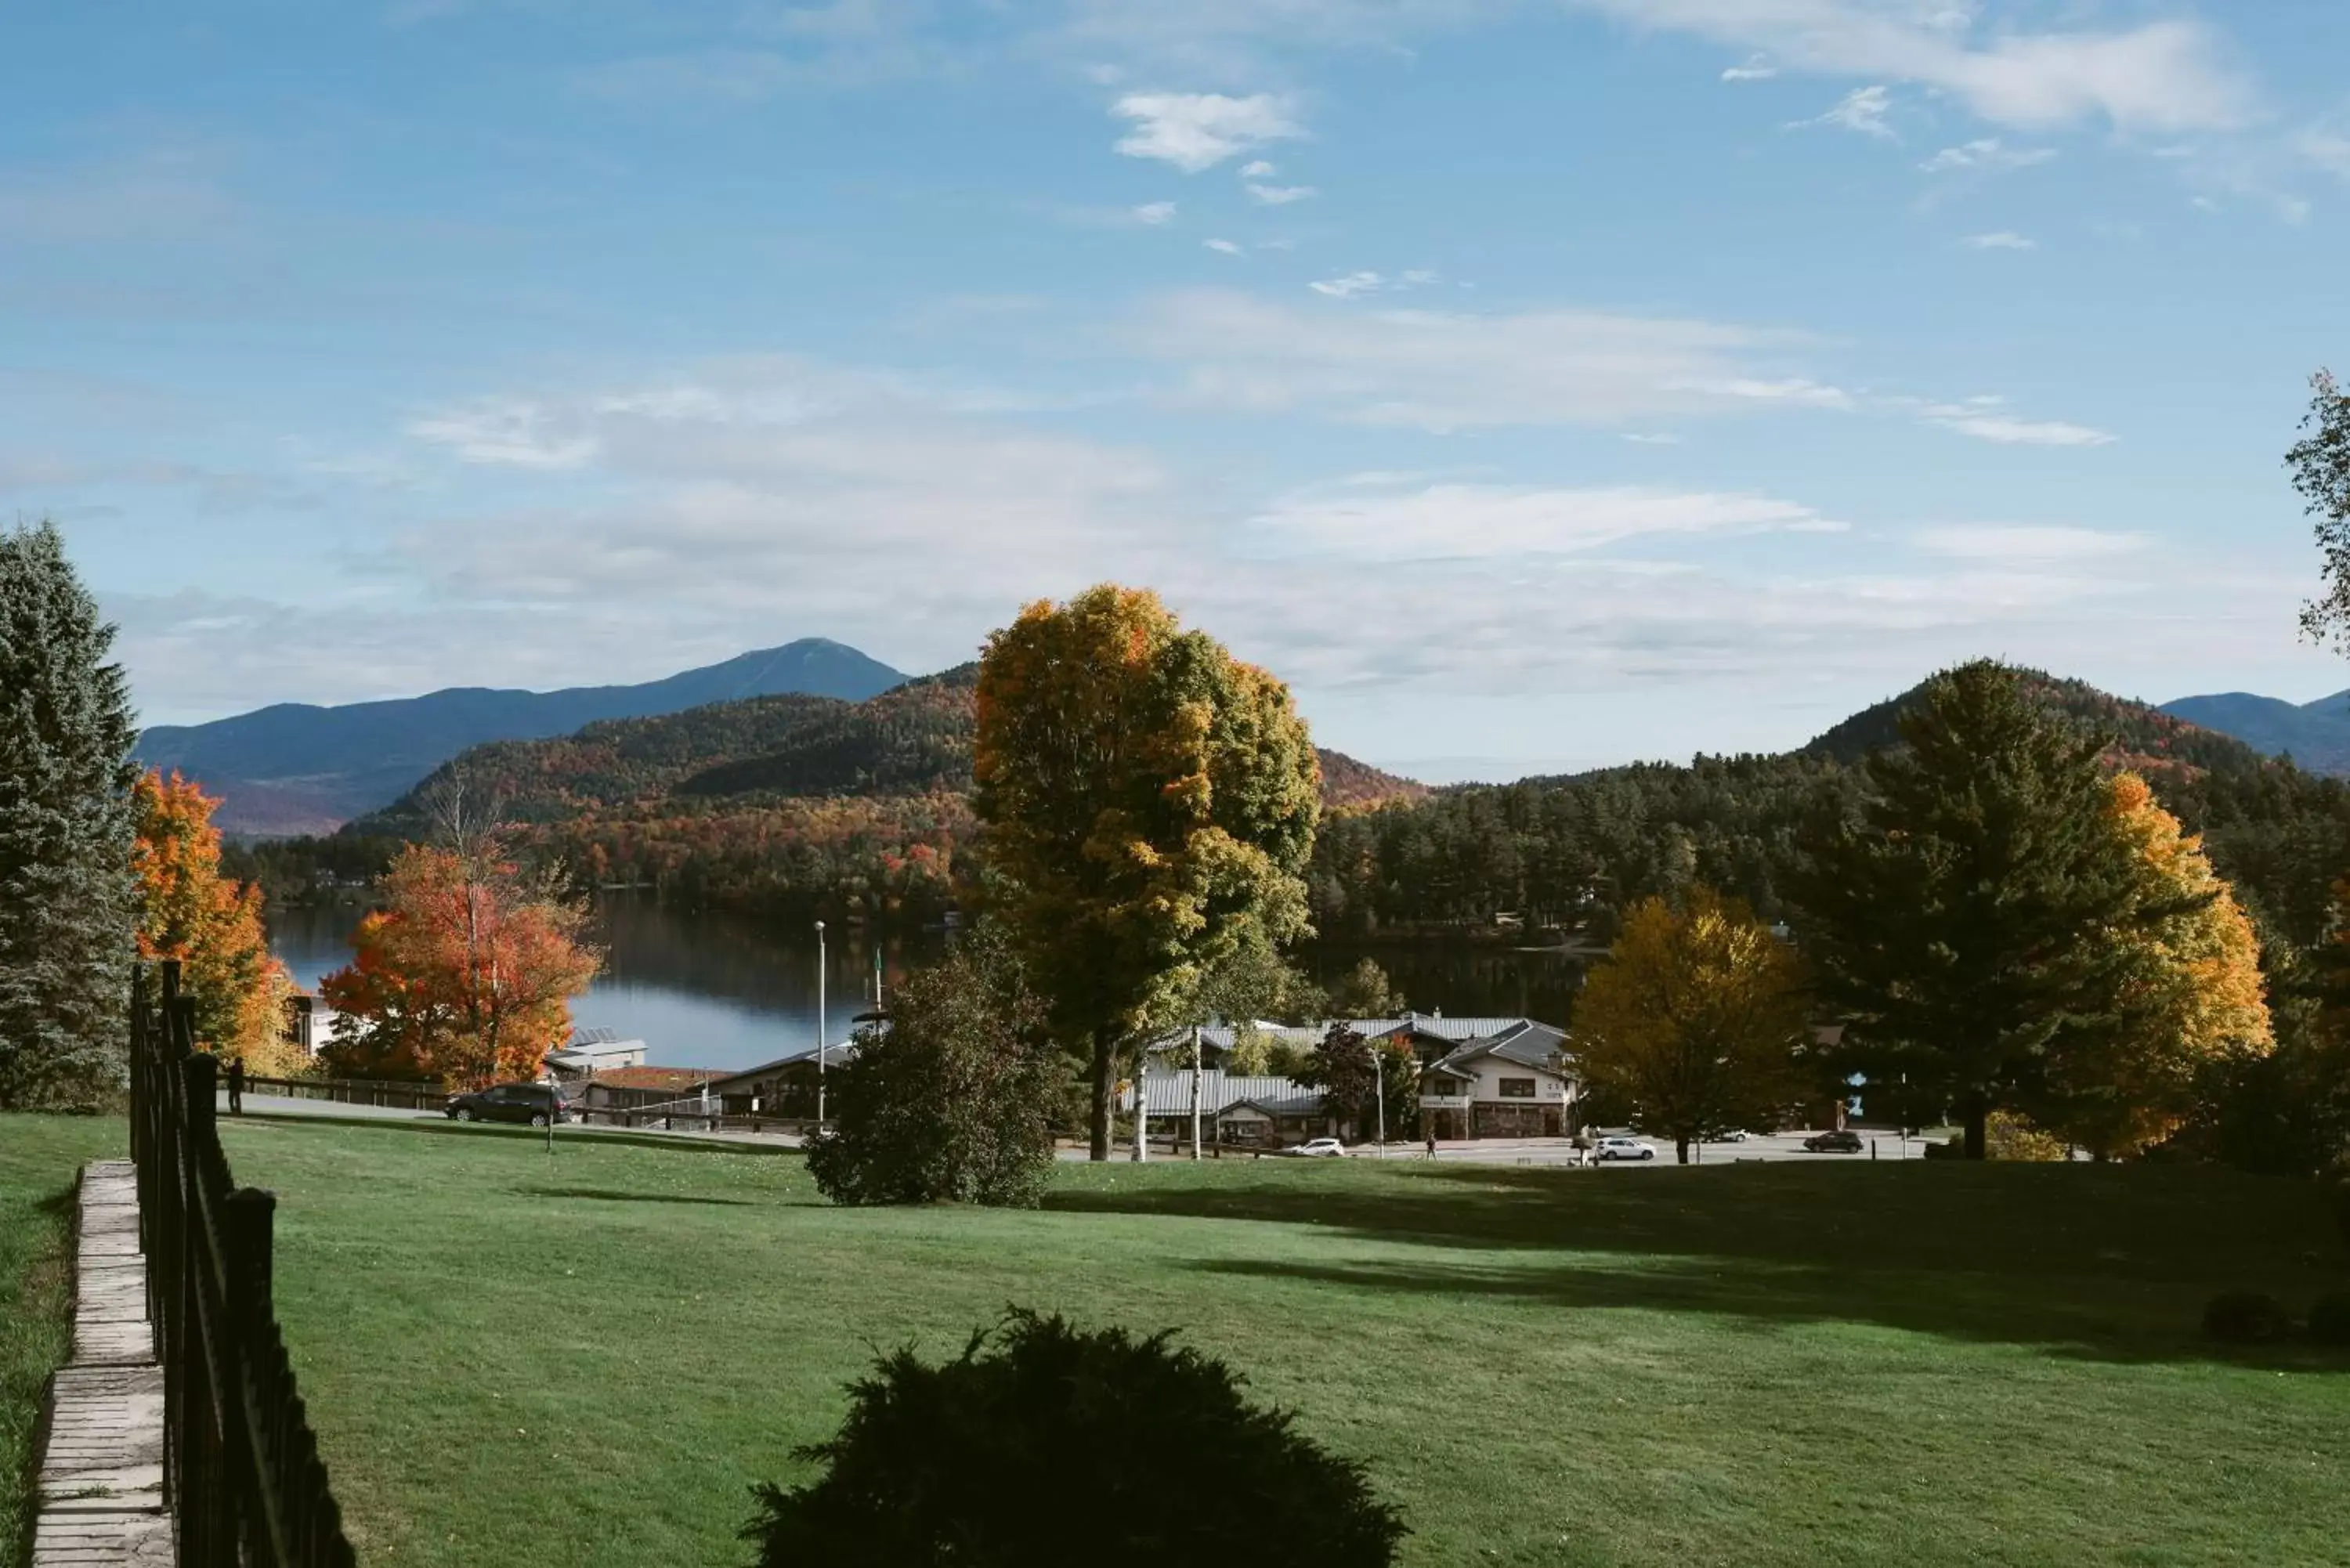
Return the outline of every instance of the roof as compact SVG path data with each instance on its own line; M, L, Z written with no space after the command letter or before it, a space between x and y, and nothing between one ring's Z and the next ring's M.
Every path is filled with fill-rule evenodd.
M1566 1055L1565 1033L1552 1026L1523 1019L1509 1022L1508 1026L1486 1037L1469 1040L1430 1066L1431 1070L1454 1074L1468 1064L1487 1056L1496 1056L1518 1065L1563 1076L1569 1075L1562 1058Z
M715 1070L641 1065L631 1065L598 1070L593 1076L593 1084L608 1088L681 1091L691 1091L723 1076Z
M1341 1022L1368 1039L1405 1033L1442 1041L1462 1043L1495 1037L1526 1025L1546 1030L1563 1039L1563 1032L1523 1017L1474 1016L1449 1017L1437 1014L1405 1013L1399 1016L1326 1021L1309 1025L1286 1025L1261 1023L1247 1026L1259 1034L1295 1044L1312 1045L1324 1038L1331 1022ZM1242 1025L1226 1023L1204 1026L1199 1031L1204 1046L1219 1052L1230 1050ZM1188 1050L1191 1033L1187 1029L1170 1033L1154 1044L1153 1051L1180 1062Z
M1229 1075L1211 1067L1201 1072L1201 1103L1203 1116L1214 1117L1237 1104L1313 1096L1318 1105L1319 1095L1301 1085L1283 1077ZM1187 1070L1146 1074L1143 1082L1149 1114L1159 1116L1189 1116L1191 1106L1191 1072ZM1120 1109L1131 1110L1135 1096L1130 1086L1120 1097Z
M771 1061L715 1077L711 1081L717 1085L727 1085L771 1075L784 1069L805 1064L815 1064L818 1054L818 1045L808 1044ZM827 1064L845 1062L854 1056L857 1048L853 1041L843 1041L823 1046Z

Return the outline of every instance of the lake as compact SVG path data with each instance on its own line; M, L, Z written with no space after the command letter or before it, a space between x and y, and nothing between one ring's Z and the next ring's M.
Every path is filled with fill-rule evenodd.
M576 1023L646 1042L650 1064L737 1070L814 1043L817 1028L817 949L813 929L712 911L680 909L644 897L615 896L598 901L593 938L608 950L606 969L572 1007ZM1314 944L1297 955L1302 965L1329 984L1369 955L1385 966L1413 1007L1460 1015L1523 1015L1563 1023L1579 971L1576 962L1555 951L1525 952L1475 944ZM349 938L363 911L353 904L276 910L269 920L272 947L306 990L350 959ZM837 1043L872 995L876 949L862 928L828 929L824 952L827 1023ZM944 950L941 933L893 931L884 935L879 950L884 991Z

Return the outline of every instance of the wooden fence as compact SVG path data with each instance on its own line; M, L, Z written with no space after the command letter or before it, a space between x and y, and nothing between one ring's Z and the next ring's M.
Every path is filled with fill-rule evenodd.
M273 1312L273 1194L235 1186L218 1140L215 1119L217 1061L193 1049L193 999L181 992L179 965L165 962L158 997L142 965L133 979L130 1021L132 1137L151 1319L165 1380L164 1488L175 1521L180 1568L346 1568L355 1563Z
M317 1078L287 1078L250 1075L244 1081L246 1093L324 1101L422 1110L441 1110L451 1092L440 1080L389 1081Z

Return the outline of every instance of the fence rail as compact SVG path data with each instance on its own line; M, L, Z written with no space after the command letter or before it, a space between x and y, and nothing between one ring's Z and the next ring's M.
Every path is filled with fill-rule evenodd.
M216 1134L216 1058L193 1049L193 999L181 992L179 965L166 961L157 996L143 966L134 974L130 1014L132 1147L139 1184L141 1242L148 1261L149 1306L165 1379L164 1487L174 1517L180 1568L349 1568L355 1563L273 1311L273 1194L234 1185Z
M292 1078L249 1075L244 1080L245 1092L287 1097L411 1109L442 1109L451 1091L439 1080L385 1081L320 1078Z

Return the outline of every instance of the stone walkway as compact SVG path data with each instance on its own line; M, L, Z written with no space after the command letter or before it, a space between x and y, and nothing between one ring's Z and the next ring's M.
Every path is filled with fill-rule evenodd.
M132 1165L127 1161L98 1161L85 1167L79 1196L76 1311L72 1362L53 1379L47 1441L39 1478L41 1504L35 1532L33 1568L166 1568L174 1563L172 1523L162 1499L163 1384L145 1306L145 1262L139 1250L137 1192Z

